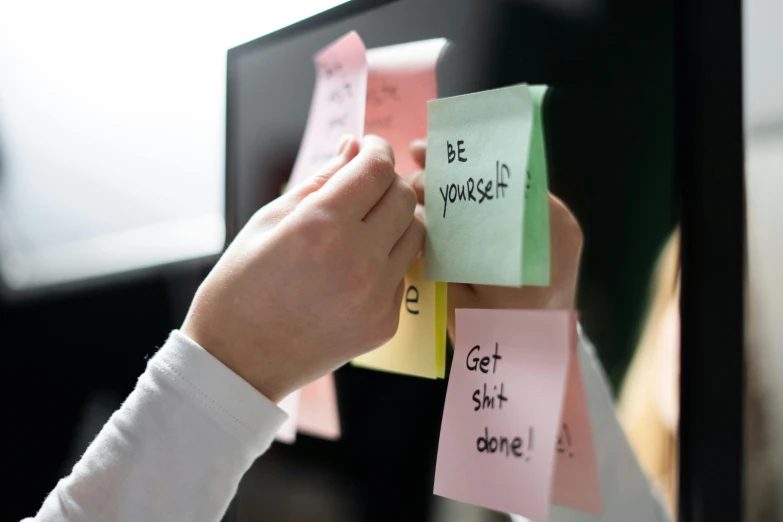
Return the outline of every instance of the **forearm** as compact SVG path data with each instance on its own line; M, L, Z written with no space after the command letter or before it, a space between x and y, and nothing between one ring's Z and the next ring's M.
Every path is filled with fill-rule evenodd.
M240 479L256 458L268 448L275 433L285 419L285 414L242 379L181 333L175 331L161 350L152 358L131 395L103 428L69 476L60 481L47 498L34 521L62 520L99 521L178 520L214 522L220 519L237 488Z

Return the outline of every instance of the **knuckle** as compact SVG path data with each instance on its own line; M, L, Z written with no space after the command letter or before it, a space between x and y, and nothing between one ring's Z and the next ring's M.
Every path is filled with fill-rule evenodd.
M248 221L248 225L252 227L259 227L263 225L267 218L270 211L269 205L261 208L254 212L254 213Z
M306 245L308 252L310 252L314 259L321 260L328 258L333 255L335 251L339 251L341 244L341 237L339 227L334 226L333 220L330 218L321 214L313 213L310 218L304 221L298 228L298 236Z
M309 179L304 182L304 190L313 193L317 191L320 187L324 185L327 180L332 176L332 171L327 167L322 167L312 175Z
M396 174L394 171L394 163L388 156L379 151L374 150L367 153L366 163L368 171L377 179L382 182L390 182Z
M363 143L367 150L375 151L381 154L394 164L394 154L393 149L387 140L377 135L366 135Z
M415 209L417 202L417 196L415 191L413 187L408 183L400 179L398 184L402 199L406 206L412 210Z
M361 306L366 304L366 297L370 292L377 274L377 270L376 263L371 259L356 260L349 265L345 275L344 288L345 294L353 306L354 305Z

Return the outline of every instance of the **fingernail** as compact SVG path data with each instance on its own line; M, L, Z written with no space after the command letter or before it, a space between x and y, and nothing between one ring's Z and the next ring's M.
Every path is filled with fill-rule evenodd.
M350 143L354 136L348 134L341 137L338 144L336 155L341 155L345 153Z

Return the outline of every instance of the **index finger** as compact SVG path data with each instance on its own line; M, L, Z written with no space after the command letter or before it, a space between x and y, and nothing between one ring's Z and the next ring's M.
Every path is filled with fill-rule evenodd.
M339 212L348 214L352 217L360 220L364 218L388 190L397 175L394 170L394 155L388 142L377 136L369 135L362 139L360 150L357 156L332 176L318 193L324 205L332 206Z

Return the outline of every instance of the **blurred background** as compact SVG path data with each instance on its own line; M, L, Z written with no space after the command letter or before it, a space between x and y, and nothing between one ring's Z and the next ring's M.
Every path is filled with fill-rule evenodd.
M296 155L312 88L311 53L346 31L356 27L369 47L445 35L457 44L439 74L442 96L525 81L553 85L548 148L552 189L575 211L587 237L578 299L583 325L599 352L618 399L619 414L642 463L672 509L676 501L676 398L678 336L679 238L673 175L673 2L589 0L398 1L324 25L271 45L247 44L226 55L229 49L342 3L334 0L279 3L146 1L124 7L91 0L26 2L7 0L0 9L0 341L5 357L3 386L7 407L2 449L2 480L13 492L0 508L3 520L30 517L132 388L148 357L182 321L193 293L223 248L253 211L278 194ZM337 443L301 436L295 446L277 445L247 473L227 520L495 520L499 515L431 495L432 479L445 384L345 367L336 374L344 438ZM776 30L783 8L779 0L745 0L743 25L748 245L746 376L746 519L783 521L783 277L778 269L783 250L781 191L783 187L783 36Z
M783 207L780 203L783 186L783 63L780 58L783 51L783 38L774 21L783 19L783 4L774 0L745 0L743 14L744 101L747 229L746 344L745 352L746 368L745 412L746 416L746 496L747 512L750 520L783 520L783 323L783 275L779 268L783 253L783 236L778 228L783 221Z

